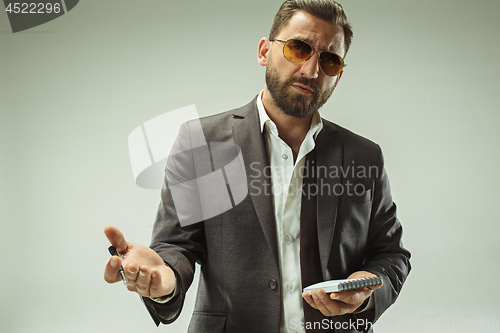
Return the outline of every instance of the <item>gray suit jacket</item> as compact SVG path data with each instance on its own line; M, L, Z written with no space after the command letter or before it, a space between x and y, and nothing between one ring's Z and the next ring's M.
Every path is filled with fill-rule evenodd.
M238 205L225 213L196 224L184 227L180 226L169 189L166 182L162 190L161 200L154 228L151 246L176 273L181 291L176 298L165 304L158 304L148 299L143 300L156 323L172 323L178 316L182 308L186 292L193 280L195 262L201 263L201 274L195 308L188 332L203 333L279 332L282 288L280 281L276 232L272 200L269 190L270 180L262 170L269 165L263 136L261 132L255 99L244 107L201 119L203 131L208 142L234 142L241 148L249 184L249 195ZM375 308L356 315L347 315L327 318L339 323L330 327L344 327L335 332L357 332L345 322L364 323L358 329L362 331L372 331L367 322L373 323L395 301L410 270L409 253L401 244L402 230L390 192L388 179L384 169L382 154L378 145L324 119L324 127L316 139L317 165L328 172L318 177L320 194L317 201L318 239L322 272L325 280L345 278L355 271L363 270L371 272L383 278L384 286L373 293ZM190 135L190 122L183 126L179 135ZM349 188L358 193L365 189L361 195L348 195Z

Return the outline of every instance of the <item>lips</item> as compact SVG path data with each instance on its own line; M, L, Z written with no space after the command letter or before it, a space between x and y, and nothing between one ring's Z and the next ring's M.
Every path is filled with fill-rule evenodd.
M298 90L301 91L306 94L314 94L315 92L316 91L312 88L310 86L299 83L292 83L292 86Z

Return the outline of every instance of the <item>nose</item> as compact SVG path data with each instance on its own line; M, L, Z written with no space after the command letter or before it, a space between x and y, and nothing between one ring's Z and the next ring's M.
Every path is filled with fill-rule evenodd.
M304 77L308 78L312 78L314 79L318 77L319 69L320 71L319 64L319 55L315 53L312 56L304 62L301 68L301 73Z

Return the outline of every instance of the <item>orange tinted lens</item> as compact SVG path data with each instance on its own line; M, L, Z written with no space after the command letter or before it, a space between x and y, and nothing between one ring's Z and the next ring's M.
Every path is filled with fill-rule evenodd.
M311 46L304 42L297 40L291 39L286 42L284 46L284 54L285 58L291 62L297 63L305 60L311 55L312 51Z
M320 56L320 65L322 69L325 74L331 76L335 76L340 73L341 70L343 69L344 65L343 61L341 57L333 53L329 52L322 52Z

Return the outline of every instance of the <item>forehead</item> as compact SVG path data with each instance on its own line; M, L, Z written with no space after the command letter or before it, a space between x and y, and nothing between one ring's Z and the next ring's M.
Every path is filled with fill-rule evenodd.
M278 39L282 39L286 40L292 38L300 39L310 43L323 50L327 50L338 54L342 56L345 54L344 37L344 33L342 27L320 19L305 11L299 11L291 17L289 21L282 29L278 35Z

